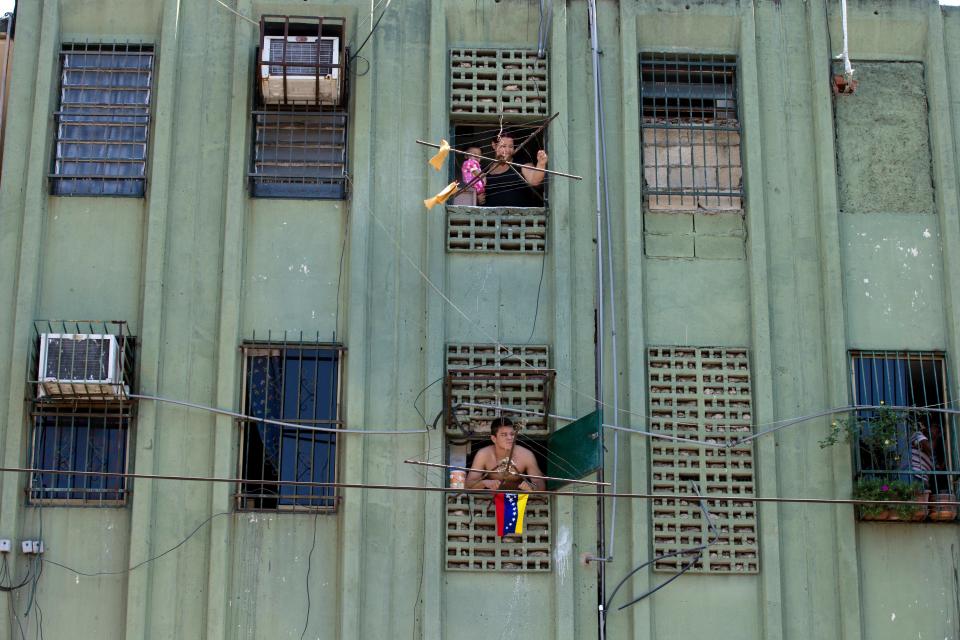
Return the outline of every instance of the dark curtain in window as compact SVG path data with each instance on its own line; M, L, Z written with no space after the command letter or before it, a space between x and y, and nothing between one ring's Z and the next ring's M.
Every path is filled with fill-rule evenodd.
M248 357L247 404L248 415L311 426L335 426L337 418L337 354L335 350L316 348L290 348L276 351L276 355L253 355ZM307 482L333 482L335 478L336 434L258 422L246 425L243 474L246 480L257 480ZM335 493L332 487L320 487L247 483L244 489L258 508L272 508L279 505L308 506L330 506Z

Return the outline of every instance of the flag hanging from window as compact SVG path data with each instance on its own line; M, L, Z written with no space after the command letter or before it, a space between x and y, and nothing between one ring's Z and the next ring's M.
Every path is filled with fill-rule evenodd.
M523 532L523 523L528 494L499 493L494 496L497 530L497 535L501 537L506 535L519 534Z

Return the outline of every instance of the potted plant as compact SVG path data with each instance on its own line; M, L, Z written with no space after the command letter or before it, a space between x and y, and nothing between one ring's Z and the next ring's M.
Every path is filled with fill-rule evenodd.
M886 520L905 521L926 519L927 505L913 504L883 504L889 501L905 501L926 503L929 493L920 482L893 480L873 476L857 478L853 491L853 499L860 501L869 501L869 503L857 505L857 510L861 520Z
M898 501L926 502L929 494L922 483L914 481L893 480L888 483L887 499ZM887 518L901 521L920 520L925 518L927 510L926 505L912 504L890 505L892 517Z
M953 493L949 492L941 492L931 496L930 515L930 519L936 521L951 521L957 518L957 505L944 505L938 504L944 502L956 502L957 498Z
M847 417L832 422L829 434L819 442L822 449L842 441L856 445L859 467L866 472L857 478L854 488L854 498L860 500L876 500L877 504L860 505L858 512L862 520L922 520L926 518L927 506L902 504L886 506L880 503L887 501L927 502L931 493L926 488L923 476L911 468L912 460L911 437L921 432L909 413L882 406L874 410L856 412Z
M849 444L858 443L862 468L883 471L893 471L899 468L902 455L899 447L902 437L911 432L911 422L905 414L885 407L867 412L859 412L852 415L832 422L830 434L818 443L822 449L836 444L842 440Z
M856 480L853 490L853 499L859 501L872 501L857 505L857 512L860 520L875 520L886 519L886 507L881 503L888 499L885 495L889 488L882 479L871 477L861 477Z

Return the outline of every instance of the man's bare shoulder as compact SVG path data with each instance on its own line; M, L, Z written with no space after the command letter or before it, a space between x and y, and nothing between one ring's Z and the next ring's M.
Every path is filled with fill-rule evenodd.
M494 449L495 449L493 445L488 445L479 450L475 455L471 466L476 469L491 470L495 468L495 462L496 464Z
M517 463L524 463L535 462L535 456L531 450L521 445L515 445L513 453L513 460Z

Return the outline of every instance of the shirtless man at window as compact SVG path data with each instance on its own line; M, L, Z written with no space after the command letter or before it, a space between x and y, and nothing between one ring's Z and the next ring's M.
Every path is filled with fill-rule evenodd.
M491 444L477 452L465 481L465 487L469 489L487 488L492 490L501 489L528 491L545 489L545 481L541 478L528 476L542 476L534 454L528 449L515 443L516 431L511 419L501 417L493 420L491 424Z

